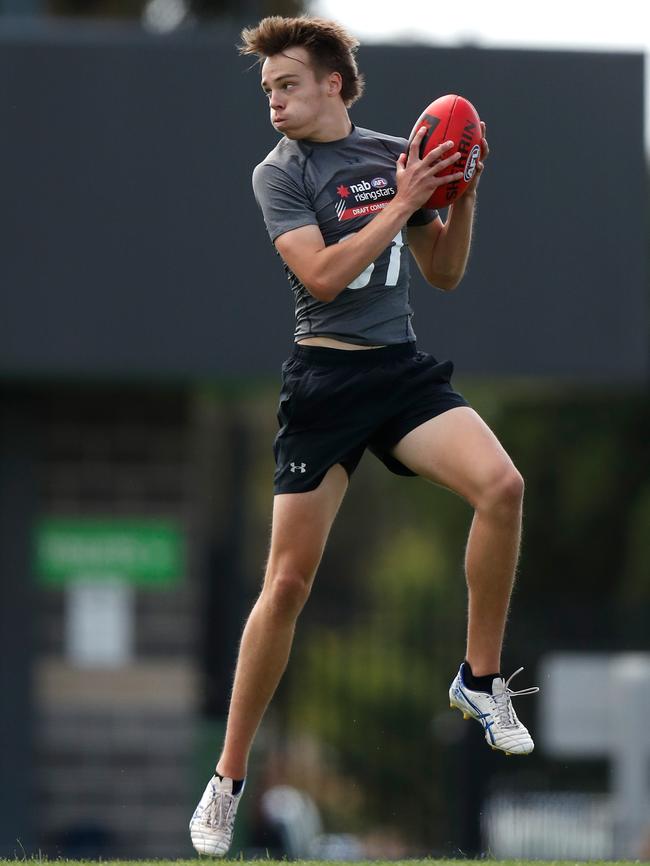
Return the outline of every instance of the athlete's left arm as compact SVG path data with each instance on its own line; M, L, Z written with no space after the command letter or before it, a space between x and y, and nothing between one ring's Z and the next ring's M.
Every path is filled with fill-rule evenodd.
M449 208L447 219L444 224L439 218L424 226L412 226L408 228L408 243L423 276L431 285L447 291L457 287L465 273L471 243L477 188L489 150L485 134L485 124L482 123L483 131L481 159L478 163L475 175L462 197Z

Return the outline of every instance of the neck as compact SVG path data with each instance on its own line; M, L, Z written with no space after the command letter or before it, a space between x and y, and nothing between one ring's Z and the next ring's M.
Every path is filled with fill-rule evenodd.
M324 117L320 119L318 126L314 131L305 137L310 140L320 142L336 141L344 138L349 135L352 129L352 125L346 108L342 106L342 111L338 111L330 117Z

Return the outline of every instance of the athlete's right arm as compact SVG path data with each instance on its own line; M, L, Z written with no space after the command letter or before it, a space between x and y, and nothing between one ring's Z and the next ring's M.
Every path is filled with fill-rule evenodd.
M397 193L392 201L362 229L347 239L345 243L326 246L318 225L306 225L279 235L275 240L275 246L286 264L313 296L323 302L331 302L382 253L414 212L426 202L438 186L463 177L460 172L440 178L438 173L461 157L458 152L442 159L453 143L444 143L431 151L422 161L419 157L419 144L426 130L422 127L411 143L407 162L404 153L397 162Z

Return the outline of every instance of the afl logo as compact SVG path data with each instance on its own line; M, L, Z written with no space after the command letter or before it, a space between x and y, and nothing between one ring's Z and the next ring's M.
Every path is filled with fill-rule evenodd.
M467 183L473 178L480 155L481 151L480 145L476 144L472 149L467 159L464 175L464 179Z
M383 188L387 186L388 182L385 178L381 177L377 177L371 180L371 185L374 189Z

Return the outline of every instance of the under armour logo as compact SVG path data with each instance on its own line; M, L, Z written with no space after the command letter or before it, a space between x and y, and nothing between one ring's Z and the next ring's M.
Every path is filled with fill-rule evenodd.
M303 474L306 472L306 464L303 462L297 465L295 462L291 462L290 467L290 471L293 473L299 472Z

